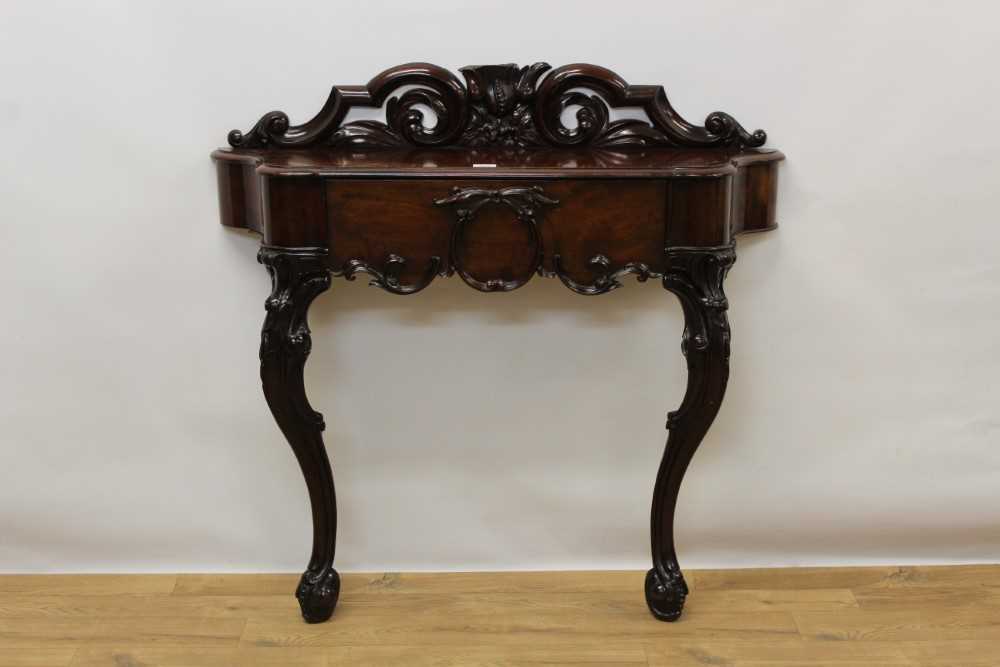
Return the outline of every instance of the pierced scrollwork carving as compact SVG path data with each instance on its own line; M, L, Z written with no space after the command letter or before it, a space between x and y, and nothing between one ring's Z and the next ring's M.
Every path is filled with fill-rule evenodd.
M463 67L465 85L448 70L428 63L410 63L385 70L363 86L335 86L320 113L302 125L291 125L288 116L279 110L266 113L246 134L236 129L228 134L229 145L239 148L302 148L327 145L367 148L443 146L463 146L522 149L549 146L563 147L584 145L599 148L662 146L683 147L759 147L767 141L763 130L748 132L730 115L717 111L707 116L704 126L695 126L681 117L672 107L662 86L630 85L609 69L589 64L571 64L552 70L548 63L540 62L524 67L512 64ZM353 107L379 108L385 103L385 122L368 120L343 123L347 113ZM611 109L639 106L649 120L629 119L611 120ZM568 127L562 123L563 111L576 108L576 127ZM431 108L438 121L428 127L422 108ZM391 94L405 86L409 89L397 97Z
M432 256L422 279L418 283L411 285L405 285L400 282L400 275L408 260L396 254L389 254L385 261L383 270L379 271L361 259L353 259L346 261L341 270L333 275L340 275L349 281L355 280L357 273L366 273L371 276L370 285L378 287L388 292L399 295L408 295L421 291L429 285L437 275L441 262L440 256Z
M555 274L566 287L579 294L586 295L597 295L606 293L623 286L619 279L630 274L635 275L638 282L645 282L651 277L661 277L653 271L645 264L640 262L631 262L626 264L618 270L612 270L610 258L602 254L595 255L588 262L588 266L597 276L595 280L589 284L578 283L568 276L563 269L560 254L554 254L553 259Z
M452 206L455 210L455 219L450 238L451 271L457 272L464 282L482 292L511 291L525 285L541 266L543 251L536 213L542 206L556 206L559 201L546 195L540 186L510 187L498 189L491 189L472 187L455 187L448 196L434 200L435 206ZM523 279L507 280L496 278L481 280L473 276L466 270L463 254L463 243L466 227L475 217L478 211L488 204L505 205L514 212L518 221L526 225L529 231L534 252L533 268Z
M327 144L347 144L359 146L436 146L453 144L467 124L467 91L459 79L446 69L426 63L412 63L389 69L376 76L364 86L335 86L319 113L305 124L292 126L286 114L279 111L267 112L247 134L235 129L229 133L228 140L231 146L239 148L304 148ZM386 123L364 121L341 125L347 113L353 107L380 108L384 102L386 106ZM430 107L438 117L433 127L427 127L420 105ZM390 97L391 93L405 86L415 86L398 97Z
M540 85L536 97L535 115L541 134L547 141L557 145L590 145L601 148L659 146L711 147L716 146L757 147L766 143L766 134L762 129L749 133L731 116L722 112L714 112L707 117L704 127L695 126L684 119L673 109L662 86L632 86L612 71L595 65L575 64L561 67L551 72ZM609 108L641 107L650 123L634 119L610 121ZM576 128L567 128L561 121L564 110L574 106L579 107L576 114L577 124ZM587 95L576 89L593 90L600 95Z

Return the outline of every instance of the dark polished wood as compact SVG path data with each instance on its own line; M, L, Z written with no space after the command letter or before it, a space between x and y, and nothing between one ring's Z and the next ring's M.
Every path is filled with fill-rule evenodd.
M232 129L228 137L229 145L239 148L309 148L322 145L366 147L445 146L536 148L547 146L585 146L593 148L652 146L667 147L756 147L764 144L767 136L761 129L749 133L731 115L713 111L699 127L684 120L672 107L662 86L630 85L609 69L589 64L571 64L552 70L546 62L520 68L513 64L462 67L465 85L449 71L429 63L409 63L385 70L363 86L334 86L320 113L302 125L292 126L287 115L280 111L267 112L247 134ZM343 123L349 109L356 107L378 108L385 104L386 122L362 121ZM633 119L611 120L610 108L640 107L649 121ZM563 111L575 109L576 127L568 127L562 123ZM426 124L421 106L432 109L437 118L433 125ZM396 97L390 96L403 86L416 86ZM600 95L586 95L579 88L588 89Z
M315 297L329 288L330 280L323 250L262 248L257 258L267 269L272 279L272 291L265 304L267 313L261 334L260 371L265 397L277 423L291 445L305 477L312 507L313 525L313 549L308 566L296 591L303 615L308 622L319 622L330 618L339 596L340 578L333 566L337 518L333 476L321 434L325 427L323 416L312 409L306 396L304 384L304 366L311 349L311 336L307 321L307 311Z
M689 592L677 561L673 532L674 509L685 470L721 405L727 382L730 336L723 282L735 259L734 240L739 234L774 229L779 152L760 148L767 136L761 131L748 132L729 115L716 111L697 127L675 113L661 86L632 86L605 68L577 63L552 70L547 64L463 67L464 82L443 68L421 62L388 69L364 86L336 86L315 118L294 127L283 112L268 112L247 132L231 131L228 148L215 150L222 224L259 233L264 238L259 257L273 279L261 341L261 374L267 403L301 465L313 507L313 553L296 593L307 622L325 621L334 611L341 583L333 566L337 516L332 472L322 438L323 418L308 405L302 373L312 343L306 315L312 300L329 287L331 275L351 280L363 272L375 286L401 296L421 291L439 277L455 275L479 292L505 292L520 288L536 276L555 277L577 294L598 295L620 288L628 275L643 283L654 277L679 298L686 322L681 345L688 364L688 386L680 407L668 416L669 435L654 489L651 517L652 567L645 580L646 601L656 619L675 620ZM351 107L384 107L385 121L343 121ZM640 108L648 119L613 119L613 108ZM564 112L575 111L576 124L564 125ZM435 113L434 123L423 115L427 107Z
M668 414L667 425L669 436L655 483L651 516L651 542L654 567L647 574L645 588L648 607L656 618L671 621L679 618L688 590L677 561L673 534L674 512L681 483L689 463L720 408L729 376L730 330L726 312L729 304L722 288L725 278L735 259L734 246L717 247L671 247L667 249L668 269L663 278L663 286L676 295L681 304L685 320L681 346L688 368L687 388L680 407Z
M497 167L474 167L478 152L466 149L421 150L422 157L394 151L368 151L352 161L350 152L320 151L312 155L221 150L213 153L219 174L223 224L261 232L266 244L281 246L330 246L331 268L342 273L347 262L356 260L383 273L390 253L406 259L400 274L407 284L419 280L436 255L442 272L449 273L452 214L432 205L456 187L535 186L561 202L540 212L538 229L543 245L542 275L556 275L555 254L571 279L585 282L594 277L590 261L599 254L608 257L615 268L637 261L662 274L665 245L724 245L741 233L774 228L777 166L784 156L776 151L753 151L735 154L719 149L687 150L633 151L617 152L615 166L603 169L593 166L594 153L586 153L577 163L586 167L560 167L552 154L538 161L533 153L491 155ZM522 246L527 237L524 227L506 224L513 216L489 206L476 217L483 221L476 233L466 234L466 243L475 244L478 236L497 247ZM468 253L472 275L497 271L498 253Z

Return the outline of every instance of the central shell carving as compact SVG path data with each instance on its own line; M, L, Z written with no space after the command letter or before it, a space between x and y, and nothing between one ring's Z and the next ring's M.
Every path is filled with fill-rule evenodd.
M541 140L535 126L531 105L535 96L536 83L542 74L551 68L548 64L540 62L519 69L516 64L473 66L465 67L460 70L466 80L470 104L470 119L460 142L470 146L494 146L518 148L542 145Z

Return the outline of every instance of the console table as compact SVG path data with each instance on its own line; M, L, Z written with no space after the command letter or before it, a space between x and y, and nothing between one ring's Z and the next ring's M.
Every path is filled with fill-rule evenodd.
M652 568L645 577L645 599L657 620L677 620L689 591L676 559L673 531L675 503L686 468L720 407L729 374L730 333L723 282L735 259L734 238L741 233L774 229L778 151L758 149L767 140L764 131L748 132L727 113L711 113L700 127L678 116L660 86L630 85L611 70L575 63L552 70L545 62L519 68L514 64L462 67L463 81L446 69L422 62L387 69L363 86L336 86L315 118L296 126L280 110L267 113L248 132L230 131L229 147L212 153L217 169L222 224L258 232L264 238L258 257L272 278L260 346L261 379L267 403L299 462L308 487L313 521L313 552L296 591L305 621L320 622L330 618L339 597L340 578L333 566L337 519L333 476L322 438L324 419L307 401L302 372L312 344L306 316L310 303L330 286L332 275L350 280L367 273L372 285L401 296L420 292L437 277L454 275L481 292L507 292L524 286L535 275L557 278L577 295L598 295L616 290L629 273L642 283L654 278L679 299L686 320L681 345L688 367L687 389L680 407L667 416L668 439L654 486L651 515ZM348 110L359 107L384 108L385 121L345 121ZM642 110L646 118L612 118L611 108Z

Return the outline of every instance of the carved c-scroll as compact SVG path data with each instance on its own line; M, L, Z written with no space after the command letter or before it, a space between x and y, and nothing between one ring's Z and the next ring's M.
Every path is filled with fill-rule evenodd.
M616 270L611 270L611 261L607 256L600 254L593 256L588 262L589 267L597 276L591 284L577 283L563 269L560 254L554 254L553 259L555 274L566 287L579 294L586 295L596 295L606 293L623 286L619 279L626 275L634 274L638 282L645 282L651 277L658 277L662 275L652 271L646 264L639 262L631 262Z
M439 256L432 256L422 278L418 283L411 285L401 284L400 275L407 262L405 258L395 254L388 254L384 264L384 269L380 271L361 259L352 259L345 262L341 270L333 273L343 276L347 281L354 281L357 273L366 273L371 276L370 285L378 287L393 294L402 295L414 294L426 288L436 277L441 261Z

